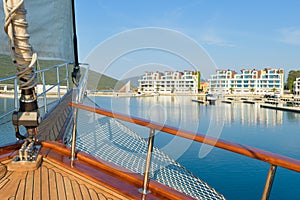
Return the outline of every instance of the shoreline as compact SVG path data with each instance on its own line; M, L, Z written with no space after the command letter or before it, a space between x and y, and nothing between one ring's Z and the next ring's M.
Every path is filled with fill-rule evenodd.
M139 95L136 93L125 93L103 92L95 92L91 93L88 93L88 96L108 96L125 97L143 97L160 96L205 96L205 94L204 93L196 94L187 94L181 93L183 94L178 93L174 94L163 94L155 95L148 93L150 94Z
M205 93L189 94L179 93L152 95L153 94L138 95L135 93L123 93L103 92L95 92L93 93L89 93L86 95L91 96L106 96L125 97L144 97L163 96L188 96L201 97L205 97L206 95ZM257 94L226 94L222 97L224 98L219 98L219 100L223 100L227 98L233 98L243 100L242 98L246 98L250 100L255 99L268 99L263 97L265 95ZM271 99L276 99L280 100L280 99L300 101L300 96L295 96L291 94L285 94L278 98L268 98Z
M238 103L236 102L245 103L252 103L250 102L257 103L261 103L259 104L265 103L269 104L268 101L272 102L281 103L294 102L298 104L300 104L300 96L296 96L289 94L283 95L279 98L264 98L263 95L251 94L227 94L222 97L215 100L220 101L224 103ZM138 95L135 93L124 93L102 92L95 92L93 93L88 93L87 96L97 96L110 97L123 98L128 97L139 98L148 97L169 96L189 96L193 97L200 98L200 99L205 98L206 94L205 93L191 94L182 94L178 93L154 95L150 94L142 95ZM3 93L0 93L0 98L9 98L13 99L14 97L14 93L12 92L7 92ZM59 95L55 92L47 94L48 99L49 98L55 98ZM65 92L61 92L61 96L65 94ZM18 97L20 97L20 93L19 92Z
M190 94L178 93L153 95L151 94L142 95L138 95L135 93L123 93L103 92L97 92L93 93L89 93L86 95L91 96L106 96L125 97L144 97L163 96L189 96L200 97L204 97L207 95L204 93ZM268 99L263 97L263 95L235 94L226 94L222 97L224 98L220 98L217 100L223 100L227 98L234 98L238 100L246 100L242 98L247 98L248 100L252 100L257 98L262 99ZM280 97L275 99L282 100L282 99L289 100L299 101L300 103L300 96L296 96L289 94L285 94L287 95L283 95ZM12 92L3 92L5 93L0 93L0 98L14 98L14 93ZM59 95L55 92L56 93L49 93L48 92L47 97L55 97ZM66 92L62 92L59 94L64 95L65 93ZM274 98L268 98L270 99L274 99ZM20 93L17 95L20 96Z
M14 99L14 93L0 93L0 98L7 98ZM50 98L55 98L59 95L56 93L52 93L45 95ZM19 98L21 94L19 92L18 97ZM63 95L66 93L61 93L61 95Z

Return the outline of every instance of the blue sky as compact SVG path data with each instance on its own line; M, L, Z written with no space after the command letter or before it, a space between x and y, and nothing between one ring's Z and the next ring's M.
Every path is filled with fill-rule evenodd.
M99 44L112 36L121 32L137 28L152 27L157 27L171 29L179 32L193 39L206 50L218 68L239 70L243 68L252 68L261 69L265 67L270 67L283 68L287 71L291 69L300 69L300 1L252 0L245 1L231 0L191 0L187 1L171 0L126 0L96 0L82 1L76 1L76 11L80 60L84 61L92 50ZM124 56L114 63L115 69L122 68L126 68L128 72L131 65L138 65L129 61L140 59L144 59L145 63L156 63L163 58L156 59L161 52L152 52L146 51ZM182 70L182 67L188 65L186 62L166 56L164 59L174 60L167 63L175 69ZM120 79L124 71L119 70L107 70L107 74ZM140 66L144 62L139 61Z

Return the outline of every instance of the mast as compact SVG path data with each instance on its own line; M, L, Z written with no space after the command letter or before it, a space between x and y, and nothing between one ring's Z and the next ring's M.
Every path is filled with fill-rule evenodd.
M75 0L71 0L72 2L72 14L73 32L73 40L74 62L74 66L72 74L72 80L75 85L78 86L80 78L80 68L78 58L78 46L77 42L76 25L75 8Z
M27 131L29 141L35 141L35 136L37 132L37 127L39 124L39 114L36 94L35 87L37 82L36 77L35 70L37 59L37 54L33 51L31 46L29 42L29 35L27 31L28 24L26 20L26 11L24 7L24 0L3 0L3 6L5 14L5 22L4 29L9 39L9 43L11 54L12 59L17 68L17 75L19 82L19 86L21 90L20 105L19 110L14 112L12 117L13 125L15 126L16 136L19 139L24 139L26 138L19 133L19 126L24 126Z

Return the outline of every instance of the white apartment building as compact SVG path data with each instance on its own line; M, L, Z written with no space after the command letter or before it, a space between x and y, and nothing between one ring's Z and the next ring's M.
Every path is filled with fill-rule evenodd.
M283 94L284 86L284 70L278 69L265 68L264 70L254 70L242 69L241 74L237 74L234 70L217 70L215 75L212 75L209 80L209 90L211 93L228 94L267 94L278 93Z
M139 92L148 93L150 93L157 92L161 94L180 93L187 93L194 94L198 93L198 89L200 88L200 73L199 71L195 71L185 70L184 72L172 71L167 71L163 73L161 72L146 72L141 79L137 80L139 81Z
M296 78L296 79L293 84L293 91L294 95L300 95L300 77Z

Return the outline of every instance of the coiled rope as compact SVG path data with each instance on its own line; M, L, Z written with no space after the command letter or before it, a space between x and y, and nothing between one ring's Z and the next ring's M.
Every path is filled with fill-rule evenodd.
M29 43L29 35L27 32L28 23L26 21L26 11L24 8L24 0L3 0L3 5L5 16L5 22L4 29L9 39L9 45L13 62L17 65L17 76L20 82L20 89L27 89L34 88L37 82L36 75L34 72L34 67L37 62L37 54L33 52L31 45Z

